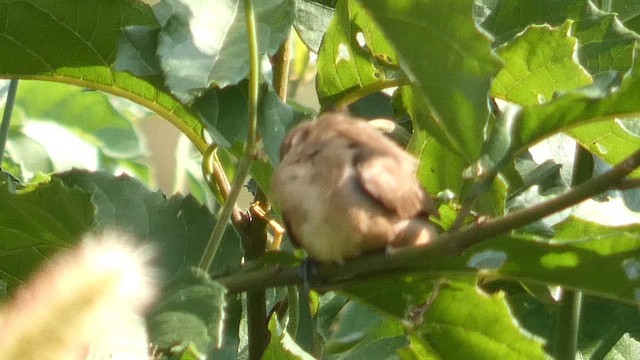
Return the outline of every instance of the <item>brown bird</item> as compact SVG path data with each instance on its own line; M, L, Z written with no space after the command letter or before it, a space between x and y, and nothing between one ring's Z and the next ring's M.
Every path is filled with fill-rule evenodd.
M400 246L428 244L435 236L434 226L427 220L429 215L438 216L437 209L416 178L417 160L392 141L361 119L339 114L327 114L314 121L302 123L289 132L281 146L281 161L272 178L273 202L281 211L290 237L296 246L302 246L313 260L324 262L343 262L363 254Z

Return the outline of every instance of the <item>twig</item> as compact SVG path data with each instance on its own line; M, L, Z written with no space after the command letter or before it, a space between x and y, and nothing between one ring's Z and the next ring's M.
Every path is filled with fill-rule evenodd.
M17 79L11 79L10 82L2 120L0 127L0 165L2 164L6 142L7 141L11 118L16 97L19 80Z
M256 151L258 98L260 69L256 31L255 16L251 0L244 0L250 58L249 89L248 97L249 99L249 120L248 133L243 155L239 162L235 177L232 184L227 198L222 208L198 267L204 271L208 270L212 263L225 230L227 223L236 204L236 200L249 172Z
M273 73L273 81L275 90L281 101L286 102L288 94L287 90L288 84L288 79L290 60L289 58L290 54L290 37L288 37L282 44L274 56Z
M215 144L211 144L203 154L202 167L202 172L206 183L214 195L219 191L221 198L219 201L225 201L229 198L230 188L229 182L217 156L217 150L218 146ZM239 227L243 219L242 213L239 207L234 201L234 205L231 216L233 224ZM209 176L212 176L217 187L209 180Z

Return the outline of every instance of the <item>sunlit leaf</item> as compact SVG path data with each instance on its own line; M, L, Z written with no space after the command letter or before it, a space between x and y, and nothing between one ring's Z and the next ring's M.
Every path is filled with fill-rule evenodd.
M475 26L472 15L473 1L439 2L403 0L390 2L370 1L362 1L362 3L379 25L396 51L400 60L400 64L413 82L416 95L422 98L431 113L432 119L422 120L436 122L446 135L469 161L478 157L483 139L483 129L488 118L487 96L491 79L500 68L500 63L491 50L489 37ZM416 39L429 46L416 46Z
M240 0L207 1L171 0L172 12L160 32L157 51L160 59L160 64L165 76L166 83L172 93L184 102L189 103L204 92L210 84L221 87L238 83L247 76L249 69L249 51L246 28L244 5ZM258 0L253 2L258 38L259 53L264 54L273 54L284 40L289 36L294 16L294 0Z

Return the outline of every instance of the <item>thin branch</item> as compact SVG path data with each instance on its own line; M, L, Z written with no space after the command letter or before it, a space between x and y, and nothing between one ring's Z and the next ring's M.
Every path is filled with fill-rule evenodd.
M286 102L288 94L288 77L290 65L290 37L288 37L282 44L274 56L273 73L273 81L275 90L281 101Z
M625 179L620 182L618 186L614 188L617 190L629 190L633 189L640 188L640 178L628 178L630 179Z
M257 132L257 117L260 68L256 30L255 17L253 7L251 0L244 0L250 58L249 89L248 97L249 99L249 120L248 133L243 155L239 162L235 177L232 184L227 198L222 208L198 267L204 271L208 270L212 263L223 235L225 231L227 223L234 209L238 195L245 182L250 169L251 164L256 152Z
M640 149L607 172L593 178L554 198L528 208L513 212L503 217L471 225L456 232L440 235L430 246L401 248L390 254L376 254L360 258L341 265L327 264L318 266L317 272L309 279L315 288L328 288L357 278L420 270L427 271L435 265L427 259L437 259L442 256L455 256L471 246L496 236L521 227L526 224L543 218L588 199L616 186L631 172L640 166ZM276 266L257 270L251 270L216 279L232 292L240 292L252 289L260 289L298 283L303 282L297 267Z
M555 357L560 360L571 359L575 359L578 346L579 331L582 308L582 291L575 289L561 288L562 295L559 311L557 315L556 332L555 336L556 342ZM592 178L594 165L593 155L579 144L576 144L576 149L572 174L572 188Z
M2 164L6 142L8 138L8 134L12 115L13 109L15 102L19 80L17 79L11 79L10 82L2 120L2 122L0 125L0 165Z
M366 96L374 93L388 88L397 87L410 84L409 80L405 78L400 79L386 80L378 82L373 83L369 85L359 88L347 93L339 99L332 105L332 109L340 110L362 98Z
M202 167L202 172L206 183L214 195L219 192L220 196L217 200L221 202L225 201L229 198L230 188L231 187L217 155L217 150L218 146L215 144L211 144L203 154ZM234 225L239 226L243 220L241 208L234 202L231 218ZM215 185L210 181L210 175L214 179Z

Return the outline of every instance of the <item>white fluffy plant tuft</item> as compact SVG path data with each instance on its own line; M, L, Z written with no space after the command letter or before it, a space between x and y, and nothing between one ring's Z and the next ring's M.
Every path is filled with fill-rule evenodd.
M70 359L102 358L121 359L147 359L147 347L146 334L135 337L138 341L123 354L123 349L109 348L118 343L117 339L122 337L123 327L130 327L132 318L139 318L149 306L154 298L157 280L149 263L153 256L152 248L138 245L130 236L114 232L105 232L99 235L88 235L74 248L57 255L40 269L0 310L0 328L2 332L0 339L0 360L19 359L27 360ZM95 348L101 349L97 355Z

